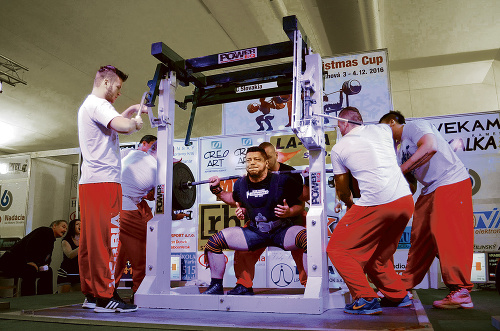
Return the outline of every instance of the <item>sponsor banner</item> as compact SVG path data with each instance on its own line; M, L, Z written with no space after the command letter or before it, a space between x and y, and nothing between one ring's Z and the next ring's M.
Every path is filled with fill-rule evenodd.
M172 253L172 257L176 257L180 258L180 280L185 281L189 281L197 278L196 276L197 260L197 256L196 252L188 252L186 253Z
M287 129L291 126L292 104L291 94L271 97L261 98L229 103L223 105L223 118L222 133L227 135L231 134L274 131Z
M309 154L307 149L303 145L299 138L295 134L289 133L291 134L279 134L270 136L269 141L275 148L278 153L278 162L282 162L294 167L303 166L309 166ZM325 131L325 136L326 168L331 168L330 152L332 147L336 142L337 133L336 130Z
M498 154L500 147L500 112L492 112L490 113L479 113L455 115L428 118L429 121L434 124L437 129L450 144L460 157L467 155L473 155L493 153Z
M198 250L203 251L205 245L210 237L214 234L228 227L240 226L244 226L244 220L238 219L235 213L236 208L234 208L226 204L214 203L216 204L199 204L199 213L200 217L198 239Z
M0 180L0 231L1 237L17 237L21 238L25 236L25 231L27 211L28 187L28 178L19 178L21 179Z
M350 106L356 107L362 115L364 122L377 122L382 115L393 109L390 88L390 84L389 73L387 65L387 50L383 49L374 51L334 56L329 58L323 58L324 84L324 100L323 105L325 114L336 116L341 109ZM336 120L326 120L325 124L336 124Z
M203 138L200 139L200 174L201 180L206 180L213 176L218 176L219 178L237 175L241 176L246 173L245 159L246 149L252 146L256 146L265 141L265 135L256 134L254 135L243 135L223 137L211 137L207 139ZM209 188L209 184L202 184L199 189L200 195L199 203L213 203L217 202L216 196L211 193ZM221 186L225 191L232 192L232 186L237 179L221 181Z
M31 164L29 155L18 155L16 156L4 156L0 157L0 181L4 180L17 179L28 178L29 175L30 165Z
M491 204L487 205L474 205L474 250L477 251L500 250L500 209L498 204Z
M197 249L197 242L196 237L198 222L198 210L197 206L199 199L197 193L197 198L194 204L191 208L184 210L175 210L173 213L184 216L179 220L172 221L171 248L172 253L181 253L181 267L184 268L184 258L188 256L188 252L195 252ZM182 160L180 161L188 166L192 173L196 181L198 177L199 164L198 157L198 140L192 140L192 145L188 146L184 146L184 140L176 140L174 143L174 158ZM191 280L191 274L185 275L181 273L182 280ZM199 186L192 188L195 189L199 192Z
M341 109L348 106L353 106L359 109L365 122L378 121L382 115L393 109L390 88L389 72L387 66L387 52L386 49L360 53L340 55L323 59L324 83L324 100L323 104L325 114L336 116ZM284 130L291 126L292 104L290 95L277 96L223 104L223 119L222 134L230 134L269 131ZM332 125L337 124L335 120L325 119L325 124ZM254 91L261 88L253 87Z

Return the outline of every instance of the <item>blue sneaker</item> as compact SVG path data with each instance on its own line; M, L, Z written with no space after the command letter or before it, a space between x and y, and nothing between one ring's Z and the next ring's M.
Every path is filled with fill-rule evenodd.
M408 307L412 305L412 300L409 296L408 293L402 300L394 302L384 297L380 300L381 307L397 307L399 308Z
M359 298L350 304L345 306L344 312L350 314L369 315L380 314L382 313L382 309L379 302L379 298L375 298L369 301L363 298Z

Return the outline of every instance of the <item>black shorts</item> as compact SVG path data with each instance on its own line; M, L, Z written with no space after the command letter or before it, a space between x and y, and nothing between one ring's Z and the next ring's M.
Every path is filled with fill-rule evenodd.
M260 248L264 248L270 246L278 247L285 250L284 245L284 240L287 230L293 225L289 222L285 220L281 226L267 233L263 233L256 228L254 224L250 224L246 227L242 227L243 232L248 246L248 250L252 251Z

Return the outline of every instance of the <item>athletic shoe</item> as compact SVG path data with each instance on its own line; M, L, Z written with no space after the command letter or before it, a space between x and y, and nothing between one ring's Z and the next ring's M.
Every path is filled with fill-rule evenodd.
M460 289L452 291L442 300L434 301L433 303L433 307L441 309L455 309L460 308L469 309L474 307L469 292L466 288L460 288Z
M350 314L369 315L382 314L382 309L378 298L374 298L369 301L363 298L359 298L350 304L345 306L344 312Z
M381 307L397 307L399 308L408 307L412 305L412 301L408 294L404 297L404 298L398 301L392 301L384 297L380 300L380 303Z
M224 292L222 284L218 284L211 284L208 289L204 292L201 294L218 295L224 295Z
M82 308L87 309L94 309L96 306L96 300L93 296L89 295L86 295L85 299L82 305Z
M98 298L96 304L96 308L95 306L94 312L99 313L109 313L118 312L122 313L127 312L132 312L138 310L136 305L127 304L123 302L119 301L114 298L106 299L102 298Z
M254 295L253 289L252 287L248 288L240 284L237 284L232 290L228 291L227 295Z

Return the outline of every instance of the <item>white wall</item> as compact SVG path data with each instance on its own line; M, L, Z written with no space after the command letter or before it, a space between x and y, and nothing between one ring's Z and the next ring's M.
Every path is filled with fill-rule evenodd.
M439 66L426 66L414 69L390 71L390 75L394 109L402 112L405 117L424 117L442 115L494 111L500 109L500 60L487 60L486 61L470 62Z

